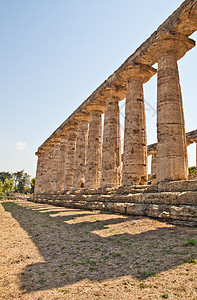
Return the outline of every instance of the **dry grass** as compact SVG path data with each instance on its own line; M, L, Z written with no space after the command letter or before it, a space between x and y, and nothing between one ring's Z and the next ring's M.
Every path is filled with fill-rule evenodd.
M0 287L1 299L89 299L172 299L187 299L192 300L197 299L197 228L176 226L146 218L141 218L73 209L69 209L27 202L7 202L0 203L0 234L1 252Z

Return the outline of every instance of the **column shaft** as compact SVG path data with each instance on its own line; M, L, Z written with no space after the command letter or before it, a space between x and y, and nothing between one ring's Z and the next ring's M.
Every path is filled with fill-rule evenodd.
M49 193L51 190L51 177L52 171L53 155L53 146L51 146L48 152L48 156L46 157L44 170L45 186L45 192Z
M195 142L196 144L196 180L197 178L197 141Z
M44 154L42 154L38 156L37 165L36 175L35 184L34 193L36 194L40 192L41 192L42 182L42 172L43 164Z
M86 164L85 183L85 187L88 188L96 188L100 187L101 179L101 166L102 144L102 121L101 117L102 113L101 111L93 110L95 111L91 111L90 116L89 131L88 140L87 157Z
M121 152L120 129L120 117L118 101L117 99L109 98L106 101L104 119L103 147L102 148L102 160L101 183L101 187L118 187L121 182Z
M61 137L60 148L59 160L58 175L58 191L64 191L65 174L66 164L67 149L68 143L68 136L65 135Z
M151 164L151 183L153 183L153 184L157 182L157 178L156 180L157 176L157 151L152 151Z
M51 178L51 191L53 192L57 191L58 184L58 180L59 164L60 147L60 143L58 142L54 145L53 150L53 159L52 163Z
M68 129L68 143L66 160L65 169L65 179L64 188L65 190L69 190L73 188L73 181L74 173L75 161L76 145L77 133L77 129L76 127L72 127Z
M88 124L89 124L87 120L80 120L78 124L77 138L76 147L76 153L75 164L74 177L73 188L76 189L84 188L85 186L85 175L86 161L86 157L88 138Z
M152 153L151 166L151 175L155 175L156 173L156 153Z
M180 87L178 69L175 54L171 53L160 55L158 62L158 74L157 97L157 134L158 142L157 165L157 178L159 182L167 180L186 180L188 177L188 170L186 140L184 121L181 92Z
M123 163L123 185L142 184L146 184L148 179L147 168L147 151L146 130L145 113L144 100L142 80L139 78L130 78L127 86L126 95L125 118L124 146Z

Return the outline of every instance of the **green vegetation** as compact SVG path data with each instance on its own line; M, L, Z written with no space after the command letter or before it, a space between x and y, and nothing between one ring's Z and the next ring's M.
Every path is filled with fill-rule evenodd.
M191 175L196 174L196 166L191 166L193 167L189 167L189 174Z
M30 180L30 175L29 175L22 170L12 173L6 172L4 171L0 172L0 199L3 198L4 195L12 197L14 196L14 193L27 194L33 193L34 191L35 182L35 178L34 178Z
M187 239L185 243L184 242L183 246L192 246L196 245L196 240L192 239Z

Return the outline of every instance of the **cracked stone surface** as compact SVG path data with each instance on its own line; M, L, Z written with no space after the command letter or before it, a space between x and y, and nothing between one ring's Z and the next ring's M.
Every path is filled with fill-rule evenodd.
M101 166L102 144L102 120L101 118L102 112L98 110L94 110L90 112L89 133L88 140L87 157L86 162L85 183L85 187L88 188L96 188L100 187L101 177Z
M67 190L72 189L73 187L74 168L75 162L76 147L77 133L77 127L70 127L68 130L68 144L65 168L65 178L64 189Z
M85 184L85 177L86 161L86 157L88 138L88 128L89 124L87 120L81 120L78 124L77 138L76 147L76 153L75 164L74 177L73 188L76 189L84 188Z
M119 107L118 103L119 103L118 99L113 99L112 97L107 99L105 109L104 122L103 145L102 152L102 156L101 187L118 187L121 183L121 152L120 129L120 116Z

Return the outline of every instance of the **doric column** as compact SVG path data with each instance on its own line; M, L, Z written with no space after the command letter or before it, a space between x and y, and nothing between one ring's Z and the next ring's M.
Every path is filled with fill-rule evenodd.
M42 177L44 157L44 153L42 153L39 152L35 154L38 156L37 164L36 175L35 184L34 193L37 194L41 192L42 192L42 185L43 177L42 179L43 175Z
M197 178L197 141L195 142L196 144L196 180Z
M53 148L53 158L51 170L51 191L53 192L57 191L58 185L58 179L59 167L59 163L60 147L60 142L61 138L60 137L57 141L56 139L56 143Z
M101 187L118 187L121 183L121 152L120 129L120 119L119 104L119 99L112 96L107 99L105 104L104 125L103 139L102 156L102 160L101 183Z
M44 193L48 191L48 169L49 157L49 153L50 147L46 147L44 151L45 151L43 156L42 171L42 192Z
M90 112L89 132L88 136L88 140L87 157L86 162L85 183L85 187L88 188L96 188L100 187L101 181L101 172L102 138L102 120L101 116L104 111L104 105L97 105L91 104L93 105L89 106Z
M78 122L77 138L76 147L75 167L74 171L74 175L73 188L76 189L84 188L85 186L85 178L86 160L86 156L88 140L88 135L89 115L87 114L82 114L75 117L75 118Z
M177 62L186 52L194 46L193 41L186 37L175 34L166 33L155 42L153 46L154 52L157 56L158 60L158 72L157 95L157 136L158 140L157 167L157 182L173 180L188 180L188 166L187 157L186 140L182 100Z
M145 111L143 89L143 83L149 80L152 75L155 74L155 69L142 65L135 65L130 68L126 92L125 118L124 141L123 166L123 185L127 186L135 184L147 184L148 177L147 166L147 145L146 130Z
M62 133L61 137L59 153L58 172L58 183L57 190L60 191L64 191L65 174L66 164L67 149L68 143L68 134L67 130L63 130Z
M74 175L75 159L76 148L77 132L77 124L72 123L74 124L68 124L68 141L67 152L65 168L65 175L64 190L71 190L73 187L73 179Z
M191 142L194 142L196 146L196 178L195 178L197 181L197 138L192 138ZM189 145L191 144L189 143L188 143Z
M157 178L156 180L157 174L157 150L155 149L148 151L148 155L151 155L151 183L153 184L157 183Z
M54 144L55 143L52 143L48 146L50 147L47 154L48 154L45 158L45 165L43 173L44 172L45 183L44 184L45 188L45 192L47 193L51 192L51 178L52 170L53 160L53 156L54 148L53 150Z

